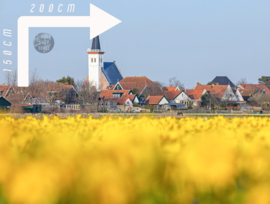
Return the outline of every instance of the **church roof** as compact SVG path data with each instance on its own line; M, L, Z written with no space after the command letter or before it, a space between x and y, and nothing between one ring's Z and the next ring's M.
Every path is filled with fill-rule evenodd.
M235 87L235 86L227 76L217 76L217 78L216 76L212 82L217 83L220 85L230 85L231 87Z
M92 48L90 49L95 50L100 50L101 48L99 38L99 36L95 37L92 41Z
M104 65L102 69L101 70L108 82L112 85L113 85L122 80L123 78L119 70L114 62L104 62Z

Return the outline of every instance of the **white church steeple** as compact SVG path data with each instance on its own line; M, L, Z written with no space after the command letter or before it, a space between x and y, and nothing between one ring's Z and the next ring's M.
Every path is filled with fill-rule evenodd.
M89 82L91 85L96 87L97 91L100 91L101 89L101 70L103 67L103 57L104 51L101 51L100 41L99 40L99 35L92 40L92 48L87 50L88 54L88 70Z

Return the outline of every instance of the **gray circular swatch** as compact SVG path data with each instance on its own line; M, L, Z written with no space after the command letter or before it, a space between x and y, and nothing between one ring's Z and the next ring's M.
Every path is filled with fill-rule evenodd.
M54 45L54 41L53 37L49 34L45 33L41 33L37 35L34 40L34 46L37 51L41 53L47 53L51 51L53 49Z

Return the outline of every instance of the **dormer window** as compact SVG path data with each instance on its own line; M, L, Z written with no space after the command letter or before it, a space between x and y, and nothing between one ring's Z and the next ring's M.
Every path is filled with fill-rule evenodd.
M0 91L0 97L1 97L4 91Z
M113 97L116 98L121 98L122 94L123 93L113 93Z

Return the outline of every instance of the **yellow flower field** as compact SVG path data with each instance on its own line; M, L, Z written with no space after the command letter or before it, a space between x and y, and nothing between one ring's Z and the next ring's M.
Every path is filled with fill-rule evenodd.
M0 203L7 204L131 204L163 204L192 203L196 204L225 203L235 203L266 204L270 203L270 118L242 118L226 119L222 117L216 117L212 119L194 118L175 119L171 118L154 119L150 118L120 118L84 119L79 116L63 120L56 117L50 119L45 116L43 120L30 118L16 120L8 117L0 119Z

